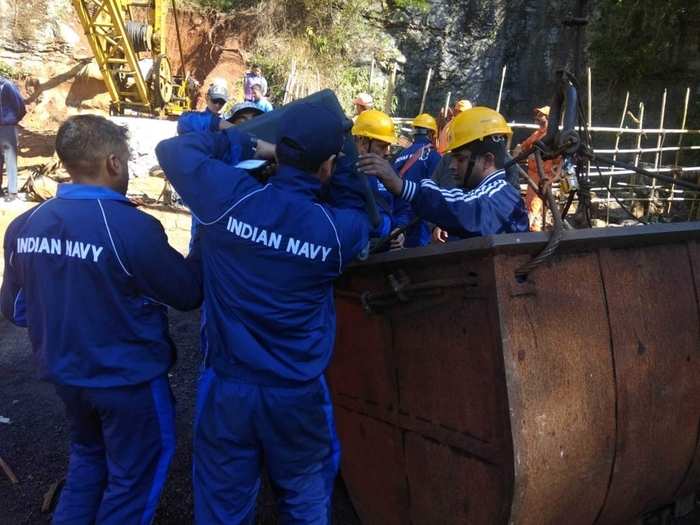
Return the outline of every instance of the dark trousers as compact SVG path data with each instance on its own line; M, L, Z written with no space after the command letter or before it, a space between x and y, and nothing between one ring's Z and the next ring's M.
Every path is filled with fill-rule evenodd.
M64 402L70 429L70 461L65 485L53 517L53 524L77 525L86 524L150 524L153 519L175 449L175 424L174 403L167 378L163 376L146 383L132 386L105 388L90 388L56 385L56 391Z
M323 525L329 523L332 493L340 458L340 446L335 432L332 403L324 377L306 385L295 387L273 387L248 384L218 377L208 368L200 378L194 434L194 459L193 472L196 524L201 525L232 525L253 523L255 516L255 508L263 464L267 469L276 498L281 524L306 524Z

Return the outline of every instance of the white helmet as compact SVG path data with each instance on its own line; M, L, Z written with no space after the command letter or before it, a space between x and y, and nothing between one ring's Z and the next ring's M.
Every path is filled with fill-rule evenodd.
M207 92L207 96L212 100L216 100L221 99L227 102L229 98L228 90L227 90L226 86L219 83L212 83L209 87Z

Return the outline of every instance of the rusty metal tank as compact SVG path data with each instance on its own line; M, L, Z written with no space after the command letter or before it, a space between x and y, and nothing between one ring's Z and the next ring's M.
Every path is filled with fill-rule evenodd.
M577 525L629 523L638 516L700 489L700 309L700 223L567 232L555 257L520 284L513 271L544 245L546 234L514 234L475 239L381 255L351 267L336 285L338 324L336 351L329 375L343 451L342 474L363 524Z

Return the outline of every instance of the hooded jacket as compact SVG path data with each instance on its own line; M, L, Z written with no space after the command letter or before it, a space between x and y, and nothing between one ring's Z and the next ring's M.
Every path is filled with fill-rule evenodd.
M231 151L239 151L239 160L252 158L254 142L249 135L231 128L220 134L195 133L166 140L157 145L156 153L167 177L201 223L200 230L209 351L207 360L218 375L249 383L272 386L300 384L316 379L324 372L330 360L335 338L335 313L332 282L368 244L369 225L366 215L358 210L363 203L344 209L329 206L319 201L320 181L309 173L288 165L281 165L266 185L221 160ZM345 200L336 195L337 202Z

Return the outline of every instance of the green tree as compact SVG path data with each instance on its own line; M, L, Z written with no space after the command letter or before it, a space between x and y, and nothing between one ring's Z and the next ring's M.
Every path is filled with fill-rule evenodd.
M600 0L596 16L592 22L590 53L596 71L614 85L621 84L633 89L646 81L667 78L676 79L690 75L689 65L692 55L698 56L700 49L700 33L697 28L700 24L700 2L696 0L668 0L660 2L656 0Z

